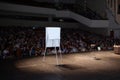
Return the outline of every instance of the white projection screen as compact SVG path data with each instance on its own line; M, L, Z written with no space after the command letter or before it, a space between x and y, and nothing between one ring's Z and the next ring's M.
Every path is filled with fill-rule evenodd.
M46 47L60 47L60 34L61 28L59 27L46 27Z

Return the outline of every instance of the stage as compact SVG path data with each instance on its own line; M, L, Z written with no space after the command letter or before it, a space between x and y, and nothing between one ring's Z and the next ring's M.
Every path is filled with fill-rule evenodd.
M10 80L120 80L120 55L114 53L114 51L95 51L93 52L75 53L70 54L66 54L62 55L62 59L61 61L59 57L59 65L56 65L56 56L54 55L47 55L45 59L45 61L43 61L43 56L39 56L26 58L17 60L9 60L1 61L0 71L0 75L2 76L0 79L3 80L3 79Z

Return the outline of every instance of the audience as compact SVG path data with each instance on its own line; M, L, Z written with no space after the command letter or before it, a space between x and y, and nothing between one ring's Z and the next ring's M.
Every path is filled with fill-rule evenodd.
M21 26L16 27L12 26L14 27L7 26L9 27L0 27L0 59L4 59L8 57L6 56L12 56L16 58L20 58L24 57L33 56L43 55L43 54L45 50L45 30L44 28L40 28L34 29L31 27L19 27ZM97 50L99 48L101 50L113 50L113 45L116 44L120 44L120 39L115 39L108 37L103 36L88 32L77 29L62 29L61 36L61 50L57 49L60 52L64 54L75 53L80 52L84 52L93 50ZM54 48L50 48L48 49L46 54L54 54Z

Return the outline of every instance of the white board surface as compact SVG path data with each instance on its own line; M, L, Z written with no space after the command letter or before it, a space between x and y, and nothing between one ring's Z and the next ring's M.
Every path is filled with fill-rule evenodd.
M60 27L46 27L46 47L60 47L60 29L61 31Z
M47 27L46 29L47 35L49 39L60 39L60 28L58 27Z

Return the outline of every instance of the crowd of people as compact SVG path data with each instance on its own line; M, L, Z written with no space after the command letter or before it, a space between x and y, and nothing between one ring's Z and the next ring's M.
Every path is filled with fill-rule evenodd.
M16 57L14 58L19 58L33 56L39 56L44 54L45 50L45 28L39 28L39 27L35 29L36 28L28 27L0 27L0 59L5 59L9 56ZM61 53L65 54L72 53L78 53L87 51L98 50L98 48L100 48L99 50L113 50L113 47L114 43L120 44L120 40L119 39L115 39L110 37L107 37L84 31L83 31L79 29L62 29L61 32L61 50L60 48ZM54 48L48 48L46 54L50 54L54 53Z

